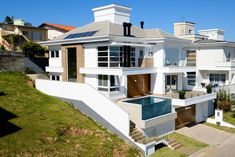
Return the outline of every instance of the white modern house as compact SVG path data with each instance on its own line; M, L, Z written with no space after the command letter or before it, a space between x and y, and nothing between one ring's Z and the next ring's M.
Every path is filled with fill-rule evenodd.
M214 52L208 49L206 41L211 41L207 32L193 37L199 39L210 39L203 42L192 42L191 37L186 39L181 36L194 35L193 23L188 24L188 22L180 23L174 25L174 30L179 34L172 35L159 29L144 29L144 22L140 21L140 26L134 26L130 22L132 8L114 4L92 9L95 21L84 26L76 28L58 37L45 42L39 43L49 47L49 65L46 69L50 76L50 80L36 80L36 88L45 93L50 95L59 97L71 102L83 112L87 114L107 128L121 136L133 142L148 155L154 152L154 147L159 141L155 139L150 142L146 142L143 138L136 139L135 137L140 131L146 138L165 135L172 132L177 128L190 124L205 121L207 117L213 113L213 101L217 95L213 93L208 94L203 91L202 83L209 84L208 79L213 82L212 77L218 77L210 75L222 72L226 73L224 82L233 80L233 75L231 74L233 62L227 59L224 49L229 50L231 59L235 54L234 50L229 47L233 44L219 41L210 43L213 44L220 43L222 49L218 49L218 60L214 61L203 61L207 57L203 56ZM185 97L187 99L179 99L178 90L187 90ZM223 75L220 75L220 81L224 80ZM180 34L182 28L186 34ZM223 62L223 64L217 64L217 62ZM135 127L135 134L132 132ZM221 60L220 56L225 56ZM205 55L203 51L207 51Z

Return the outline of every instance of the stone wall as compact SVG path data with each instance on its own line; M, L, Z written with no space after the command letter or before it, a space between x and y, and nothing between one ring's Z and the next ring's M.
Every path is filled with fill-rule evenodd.
M3 71L20 72L24 71L25 68L24 63L24 56L19 54L9 53L4 53L0 52L0 72Z
M2 71L19 72L24 72L27 67L31 70L37 73L44 73L45 71L45 66L48 66L49 63L47 62L49 61L48 58L32 58L26 57L21 53L17 53L1 52L0 50L0 72Z

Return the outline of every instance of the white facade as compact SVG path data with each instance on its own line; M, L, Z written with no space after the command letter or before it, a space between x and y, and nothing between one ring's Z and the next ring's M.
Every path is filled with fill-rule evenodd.
M92 9L92 10L94 13L94 21L97 22L101 21L105 21L107 20L112 22L113 23L119 24L123 24L123 22L129 22L130 20L130 13L132 9L128 7L116 5L112 4L113 5L110 5L102 7Z
M208 37L208 39L216 40L220 40L223 41L224 39L224 30L218 29L207 29L205 30L200 30L198 31L200 35L203 35Z
M48 37L49 41L51 39L53 39L63 34L64 34L64 32L56 30L50 29L48 31Z

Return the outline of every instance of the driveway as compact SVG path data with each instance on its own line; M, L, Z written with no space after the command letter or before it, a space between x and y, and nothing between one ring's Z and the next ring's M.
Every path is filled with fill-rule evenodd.
M235 136L234 134L219 130L202 124L197 124L197 125L190 127L185 127L178 130L176 132L192 138L207 144L210 146L208 147L207 147L202 150L191 155L191 157L222 157L220 156L227 157L231 157L235 156Z

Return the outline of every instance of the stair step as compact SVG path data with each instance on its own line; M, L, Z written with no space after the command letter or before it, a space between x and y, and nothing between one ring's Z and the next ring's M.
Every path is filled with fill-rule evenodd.
M178 143L178 144L173 147L174 151L175 150L181 147L182 145Z
M139 139L144 139L146 137L142 135L132 138L136 141L141 140Z
M175 141L175 142L170 143L169 145L173 147L178 144L179 144L179 143Z
M176 142L176 140L174 139L170 139L169 141L168 139L168 144L170 144L174 142Z
M143 135L143 133L139 132L133 132L135 133L131 133L131 135L132 137L140 135Z

